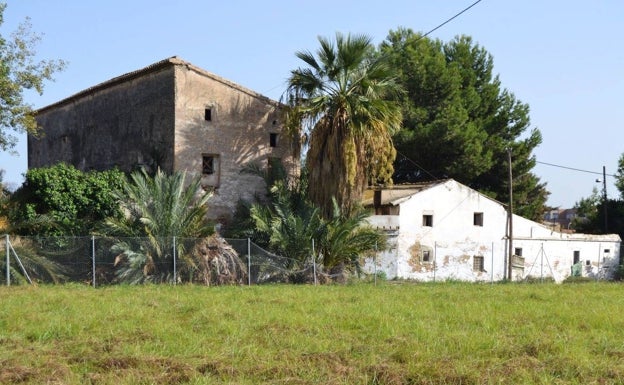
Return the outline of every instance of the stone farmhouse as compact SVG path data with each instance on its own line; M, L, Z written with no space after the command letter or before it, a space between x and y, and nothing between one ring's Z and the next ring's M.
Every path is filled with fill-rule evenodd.
M264 182L261 177L240 171L248 164L256 164L268 172L274 161L281 161L289 174L299 173L299 147L284 131L279 103L195 66L176 57L171 57L143 68L106 81L36 111L36 118L44 133L42 137L28 137L28 168L49 166L62 161L83 170L104 170L116 167L126 172L142 168L152 171L159 168L166 172L185 171L192 175L201 175L203 187L215 190L209 204L209 217L224 222L232 215L239 200L251 200L255 194L264 191Z
M369 219L370 224L386 231L390 247L375 258L367 259L365 268L368 272L383 271L389 279L398 278L426 281L445 280L480 281L499 281L507 277L509 248L507 232L507 211L505 205L453 180L448 180L370 191L366 194L364 204L375 211ZM512 251L512 279L517 280L528 278L553 278L557 283L572 275L604 279L611 278L618 267L620 255L620 238L617 234L597 235L558 232L549 227L513 214Z

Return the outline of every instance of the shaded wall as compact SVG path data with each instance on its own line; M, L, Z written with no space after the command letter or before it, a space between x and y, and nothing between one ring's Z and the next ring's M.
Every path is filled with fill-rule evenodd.
M159 165L163 170L171 171L173 167L174 84L173 67L167 67L98 90L97 86L39 111L37 121L43 129L43 136L39 138L28 137L28 168L49 166L62 161L73 165L81 170L104 170L117 167L124 171L131 171L142 165L153 171Z

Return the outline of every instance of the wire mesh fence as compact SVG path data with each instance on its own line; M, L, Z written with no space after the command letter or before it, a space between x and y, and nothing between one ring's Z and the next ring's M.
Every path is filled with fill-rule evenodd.
M150 237L40 237L12 236L0 236L0 253L5 255L0 260L0 267L4 274L0 278L0 284L5 285L29 283L56 283L77 282L97 286L125 283L197 283L207 285L235 284L246 285L281 282L299 283L303 282L316 283L322 271L315 256L311 255L306 260L296 260L273 254L248 239L227 239L214 236L206 238Z

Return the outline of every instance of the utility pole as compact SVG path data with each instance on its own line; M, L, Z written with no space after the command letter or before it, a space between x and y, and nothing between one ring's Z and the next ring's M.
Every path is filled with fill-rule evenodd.
M508 181L509 185L509 192L508 215L508 268L507 274L510 281L512 280L512 266L513 244L513 186L512 163L512 158L511 147L507 148L508 155L509 173L508 171L509 179Z
M607 211L608 213L607 206L607 197L606 172L606 168L607 167L603 166L603 200L604 220L604 234L608 233L608 228Z

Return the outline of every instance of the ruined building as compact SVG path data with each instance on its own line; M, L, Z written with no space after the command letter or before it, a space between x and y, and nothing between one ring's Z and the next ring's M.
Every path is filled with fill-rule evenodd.
M285 133L281 122L280 104L255 92L201 69L176 57L172 57L139 70L122 75L92 87L37 111L37 120L44 134L41 138L28 137L28 168L49 166L62 161L83 170L103 170L117 167L124 171L133 171L142 167L152 171L159 167L166 172L182 170L194 175L201 175L203 187L215 190L210 202L209 216L214 219L225 220L232 215L239 199L251 200L256 192L264 192L264 181L256 175L240 172L245 165L255 163L266 169L280 159L289 174L297 174L299 166L298 147Z

